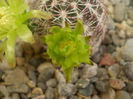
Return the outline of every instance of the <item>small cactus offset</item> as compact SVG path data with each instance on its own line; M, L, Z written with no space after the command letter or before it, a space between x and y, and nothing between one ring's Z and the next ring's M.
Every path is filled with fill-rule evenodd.
M51 19L49 23L53 26L56 25L63 27L65 27L65 22L67 22L71 25L70 26L74 28L75 25L78 19L82 20L84 25L84 36L91 36L91 39L89 43L92 47L93 54L96 50L100 44L102 40L104 37L105 26L106 14L106 10L102 0L40 0L40 9L44 11L48 11L52 13L54 17Z

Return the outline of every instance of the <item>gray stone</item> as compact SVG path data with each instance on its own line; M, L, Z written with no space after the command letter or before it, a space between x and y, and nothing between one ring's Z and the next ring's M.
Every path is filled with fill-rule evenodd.
M97 64L93 63L93 66L91 66L87 64L86 63L82 70L80 75L81 77L81 78L85 79L93 77L97 75L97 71L98 69Z
M94 86L91 84L89 84L86 88L82 88L78 90L80 95L84 96L88 96L92 95L94 90Z
M32 98L33 97L43 95L43 92L41 88L36 87L36 88L33 89L31 93Z
M109 77L106 69L104 68L100 68L99 67L97 76L100 80L104 80L109 79Z
M94 99L102 99L97 95L95 95L91 98Z
M56 79L51 79L46 82L47 87L56 87L57 82Z
M124 3L118 3L115 5L114 12L114 18L115 20L120 22L124 20L125 16L125 10L126 8Z
M67 97L73 94L75 89L73 84L68 84L70 83L66 84L59 84L58 87L58 92L60 96L67 96Z
M27 93L29 91L29 87L25 84L20 84L22 85L16 85L8 86L7 89L10 93L16 93L14 92L21 93Z
M101 92L106 92L107 91L107 87L105 82L101 81L97 81L96 84L96 89Z
M109 74L112 78L116 78L120 72L120 66L117 64L115 64L113 65L108 68L108 72Z
M78 99L78 97L73 95L68 98L70 99Z
M125 91L118 91L117 90L115 99L131 99L131 96L129 95L130 94Z
M113 36L112 34L112 39L113 43L115 46L119 46L120 44L120 40L118 36L119 35L114 34Z
M59 83L65 83L66 82L63 74L58 70L56 70L55 75L58 82Z
M129 8L128 11L128 16L132 21L133 19L133 8Z
M20 99L19 94L15 93L12 94L12 99Z
M129 80L133 80L133 62L129 62L124 66L124 70L126 75Z
M15 85L20 85L28 82L29 80L24 71L20 69L17 68L14 70L5 77L5 82L6 84Z
M41 82L40 82L36 85L44 91L48 88L47 87L45 83Z
M46 99L55 99L54 92L55 94L55 89L50 87L48 87L48 89L46 91L45 96L46 94Z
M76 84L76 87L79 88L85 88L90 84L90 80L88 79L79 79Z
M31 79L35 84L37 81L37 79L35 71L31 70L29 70L28 73L29 79Z
M121 54L122 58L126 61L133 61L133 52L132 54L133 48L133 39L128 39L125 45L121 50Z
M128 92L133 93L133 81L129 82L128 81L126 88Z
M115 91L114 90L110 88L109 90L108 88L108 91L104 93L101 94L101 99L116 99L115 96Z
M54 76L55 70L55 69L51 63L43 63L37 68L39 69L37 69L40 74L39 75L38 80L42 82L45 82Z
M1 85L0 88L0 92L5 96L9 96L9 93L6 87Z
M71 82L74 83L78 80L79 74L79 72L76 68L74 71L73 69L72 75Z

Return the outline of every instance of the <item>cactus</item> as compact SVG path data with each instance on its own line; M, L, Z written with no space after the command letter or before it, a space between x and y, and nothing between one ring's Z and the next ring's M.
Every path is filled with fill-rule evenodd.
M97 51L100 44L104 37L105 29L106 12L105 5L104 5L102 0L40 0L40 9L44 11L48 11L52 13L54 17L47 23L50 23L50 26L52 26L56 25L61 27L65 27L65 22L67 22L71 25L70 26L74 28L75 24L76 24L77 20L78 19L82 20L84 25L84 36L91 36L91 41L90 39L89 43L92 47L92 54L93 54Z

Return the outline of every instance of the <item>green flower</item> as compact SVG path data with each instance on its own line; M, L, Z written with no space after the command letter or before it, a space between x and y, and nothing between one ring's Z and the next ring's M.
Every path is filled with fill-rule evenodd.
M69 82L71 78L71 75L73 67L76 67L80 65L80 63L86 63L90 64L91 62L89 58L90 54L90 51L91 47L85 43L87 42L83 36L83 25L81 21L79 20L76 25L75 30L74 30L69 27L61 28L57 26L52 27L50 31L52 33L46 36L45 35L46 43L48 46L47 52L51 59L57 63L57 64L62 66L64 71L65 77L67 82Z
M4 53L5 53L6 58L8 62L11 67L14 67L16 63L15 62L15 50L14 52L17 37L21 38L22 40L26 42L33 43L34 41L34 39L32 33L29 29L25 23L29 18L34 18L32 17L38 18L42 18L47 19L51 18L51 14L37 10L34 10L27 12L27 9L29 9L28 5L24 3L24 0L0 0L0 40L4 40L2 44L0 46L0 57L1 61Z

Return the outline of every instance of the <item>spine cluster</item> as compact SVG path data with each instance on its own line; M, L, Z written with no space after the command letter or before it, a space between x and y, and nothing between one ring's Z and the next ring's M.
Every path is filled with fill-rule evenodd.
M90 42L90 43L92 46L93 47L98 47L99 44L103 38L104 34L105 27L106 11L105 7L102 0L41 0L40 4L40 8L45 11L51 12L53 14L53 18L50 21L51 26L56 25L63 27L65 27L65 23L67 22L72 26L70 27L74 27L78 19L82 20L84 25L84 36L91 36L92 38Z

